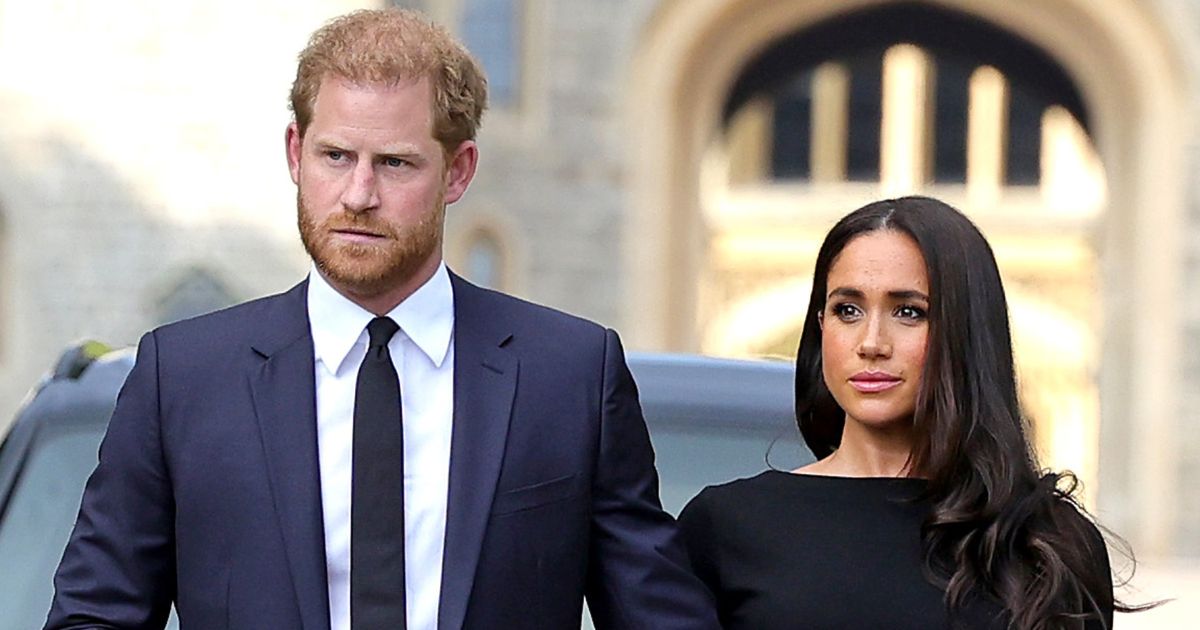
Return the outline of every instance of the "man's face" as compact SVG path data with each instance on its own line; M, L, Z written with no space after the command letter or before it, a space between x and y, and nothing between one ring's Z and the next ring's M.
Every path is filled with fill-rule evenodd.
M397 84L355 84L335 76L326 76L321 84L308 127L302 138L294 122L287 130L287 149L290 172L298 188L299 228L304 246L321 272L333 286L353 299L377 301L383 296L397 296L396 303L431 276L440 260L445 206L461 197L475 170L476 150L473 142L463 142L448 161L441 146L433 137L432 91L428 79Z

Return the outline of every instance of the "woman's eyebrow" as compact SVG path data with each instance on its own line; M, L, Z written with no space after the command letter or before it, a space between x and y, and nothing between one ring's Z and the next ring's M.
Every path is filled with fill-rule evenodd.
M831 290L827 296L827 299L837 296L851 298L862 298L866 296L860 289L849 287L838 287Z
M928 302L929 298L926 294L918 290L912 289L899 289L886 292L889 298L900 300L906 300L919 299ZM842 297L858 299L864 298L865 294L862 290L852 287L837 287L829 292L827 299L837 296Z
M929 297L921 291L915 290L894 290L888 292L888 296L895 299L905 300L908 299L919 299L929 303Z

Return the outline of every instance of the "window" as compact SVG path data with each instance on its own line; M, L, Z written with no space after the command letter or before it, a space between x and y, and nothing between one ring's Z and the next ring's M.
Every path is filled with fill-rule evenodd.
M489 99L495 106L510 107L517 105L521 96L520 91L522 49L521 42L523 34L521 29L522 13L518 0L463 0L460 29L462 38L467 47L481 62L488 77Z
M1006 183L1016 185L1038 183L1040 178L1040 159L1042 140L1042 118L1049 104L1042 101L1018 84L1014 86L1009 95L1008 131L1005 137L1007 142Z
M868 51L845 60L850 79L849 84L848 123L846 147L846 178L853 181L877 181L880 175L880 162L883 66L883 51Z
M934 181L939 182L965 182L967 178L968 118L971 107L970 79L975 68L971 64L959 58L935 59L934 146Z
M495 289L505 289L504 279L505 273L503 255L498 239L489 231L479 229L469 240L466 250L464 275L473 282L482 286Z
M927 6L904 4L833 19L782 38L749 63L735 84L725 107L725 127L731 165L740 174L759 170L757 180L883 182L887 190L912 190L930 183L966 183L976 175L998 185L1040 185L1043 171L1045 113L1055 106L1070 113L1086 133L1087 121L1080 94L1060 66L1029 43L974 18ZM769 130L749 146L743 110L753 109ZM749 160L769 167L749 170L735 162ZM731 175L730 182L743 183L756 179Z

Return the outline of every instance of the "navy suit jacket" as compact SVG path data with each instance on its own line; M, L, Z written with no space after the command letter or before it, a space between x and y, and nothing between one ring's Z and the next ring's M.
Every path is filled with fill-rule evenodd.
M306 309L306 282L288 292L154 330L140 340L136 363L121 392L58 573L47 628L162 628L173 603L184 629L263 628L329 630L329 616L315 416L314 353ZM651 445L617 335L592 323L474 286L452 275L455 309L454 405L446 534L438 630L578 629L584 594L599 629L717 629L710 596L689 570L672 518L660 508Z

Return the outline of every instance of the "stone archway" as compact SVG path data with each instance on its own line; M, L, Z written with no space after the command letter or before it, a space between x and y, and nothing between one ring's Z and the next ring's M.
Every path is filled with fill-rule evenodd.
M1108 175L1108 208L1094 243L1103 262L1101 283L1105 294L1102 363L1098 377L1102 405L1100 507L1106 522L1127 534L1139 548L1152 554L1170 549L1177 512L1170 497L1179 479L1173 437L1180 402L1176 389L1183 321L1174 300L1183 277L1185 211L1185 146L1192 125L1186 103L1189 80L1164 28L1146 8L1133 1L1094 3L1077 0L942 0L933 4L977 17L1023 37L1055 58L1075 81L1091 113L1091 133ZM632 64L627 112L629 130L642 149L630 171L632 196L624 241L627 337L635 347L682 350L698 348L696 275L701 272L707 231L700 213L700 172L704 148L717 129L723 102L743 62L781 36L840 13L867 9L885 4L876 0L852 0L835 5L819 0L666 0L649 21ZM1138 326L1138 313L1155 313L1154 326Z

